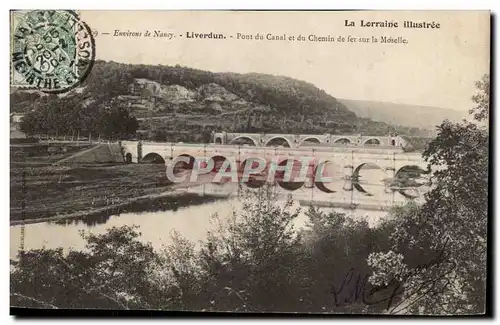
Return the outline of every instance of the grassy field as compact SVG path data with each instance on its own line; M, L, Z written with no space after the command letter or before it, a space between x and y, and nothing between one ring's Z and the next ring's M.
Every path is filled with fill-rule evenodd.
M79 212L83 213L103 207L125 203L132 198L166 192L169 184L166 179L165 172L165 166L161 164L117 164L57 165L53 163L69 153L49 155L41 150L36 151L30 150L21 150L11 148L10 189L11 220L16 220L51 217Z

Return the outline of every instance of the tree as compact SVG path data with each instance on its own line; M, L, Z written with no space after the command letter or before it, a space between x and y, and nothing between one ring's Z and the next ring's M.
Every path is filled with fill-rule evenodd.
M134 227L111 228L107 233L100 235L83 235L87 242L85 250L79 251L70 250L66 255L62 249L52 250L48 249L34 250L20 253L17 261L13 262L14 270L11 274L11 305L52 308L103 308L126 309L148 308L157 306L162 298L158 293L156 284L150 280L151 276L158 268L158 260L150 244L144 244L137 240L140 234Z
M29 135L31 135L45 133L46 129L45 131L43 123L44 118L42 113L38 111L34 112L33 112L26 114L25 114L20 123L20 130L25 133Z
M279 203L268 187L243 194L243 203L241 209L232 212L227 218L217 215L213 216L214 228L197 251L195 245L178 234L174 235L174 244L168 247L165 254L172 281L167 295L171 298L171 308L188 310L275 312L380 312L380 304L365 305L360 294L354 293L373 289L366 282L369 272L366 259L372 250L387 248L390 228L370 229L366 221L355 221L340 213L324 213L312 207L308 212L309 222L303 230L295 232L294 223L300 210L294 208L291 200ZM349 275L353 279L343 288L342 283Z
M129 137L134 134L138 128L139 124L137 120L134 116L131 116L128 110L118 105L113 104L110 108L105 110L101 116L99 124L97 128L101 134L108 138L113 139L117 139Z
M385 294L375 299L369 294L374 288L366 281L371 273L367 263L367 258L372 251L387 249L389 244L388 239L391 229L387 227L375 227L371 228L366 220L356 220L342 213L333 212L325 213L314 207L310 207L307 212L308 220L306 225L301 231L303 239L303 248L306 256L304 269L310 284L302 295L305 299L304 303L308 305L308 311L324 312L367 313L380 313L385 307L385 300L391 295ZM374 301L381 301L376 303L370 303Z
M485 74L479 82L478 80L475 84L478 91L472 98L472 101L477 105L468 112L473 115L476 120L481 121L488 119L489 115L490 82L488 74Z
M409 310L430 313L484 313L485 300L487 224L488 210L488 154L489 136L487 128L471 122L455 123L444 121L438 128L438 135L428 146L422 155L433 169L434 188L426 195L426 203L421 207L412 205L394 210L391 219L386 222L395 229L390 238L392 246L390 251L370 254L369 261L375 272L370 279L371 283L381 285L395 280L404 289L401 293L401 301L390 310L395 313ZM484 77L482 81L477 83L479 93L472 98L478 106L470 111L478 122L488 118L488 78Z
M255 194L247 193L244 198L241 213L233 212L226 220L217 215L213 216L215 229L209 233L199 252L192 257L199 270L197 281L193 281L193 268L184 268L191 263L174 264L174 274L183 295L191 297L192 307L217 311L298 311L302 304L297 293L301 291L303 284L296 272L300 269L298 245L301 239L294 230L293 222L300 212L292 207L292 202L288 201L282 206L277 204L269 189L263 188ZM189 249L185 252L174 250L175 254L170 253L170 260L174 256L192 256Z
M81 134L88 134L89 138L93 135L101 134L108 138L112 138L116 139L130 136L135 134L139 125L137 119L129 113L126 109L112 101L111 102L101 99L93 100L89 103L83 103L81 96L74 96L74 97L59 99L51 101L40 107L40 109L32 111L25 115L21 123L20 127L22 131L28 134L40 134L49 133L55 135L59 135L77 132Z

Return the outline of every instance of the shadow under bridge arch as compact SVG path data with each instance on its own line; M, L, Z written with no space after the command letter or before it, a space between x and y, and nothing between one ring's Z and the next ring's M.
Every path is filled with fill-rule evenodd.
M162 164L165 164L165 159L159 154L155 152L150 152L152 153L149 153L141 159L141 163Z
M184 170L192 170L194 167L195 161L195 157L192 156L188 154L181 154L173 159L173 169L175 173L180 172Z
M367 139L367 140L363 142L363 145L381 145L381 143L380 139L376 138L371 138Z
M129 164L132 163L132 154L130 152L126 152L124 156L125 163Z
M332 161L320 161L315 167L314 172L314 185L321 191L325 193L334 193L343 188L345 180L343 169L344 169L340 163Z
M405 165L398 170L395 174L390 186L393 191L397 191L406 198L410 199L414 199L422 195L422 192L425 192L429 190L431 185L431 179L430 181L431 171L429 170L425 170L419 166L415 165Z
M286 137L277 136L270 139L266 142L265 146L270 147L278 147L280 146L290 148L292 147L291 141L285 138Z
M234 145L245 145L256 146L258 145L257 140L253 139L252 137L246 136L239 136L230 141L229 144Z
M351 143L351 140L348 138L343 137L335 139L333 143L335 144L342 145L346 145Z
M300 142L300 146L312 146L317 145L321 143L320 139L319 139L316 137L307 137Z
M238 174L240 182L244 183L247 187L254 188L259 188L263 186L267 181L268 174L269 170L269 166L268 162L264 159L260 157L247 157L239 166Z
M274 173L274 178L277 184L282 188L289 191L294 191L300 189L304 185L305 181L299 178L303 167L306 168L310 168L307 166L303 166L303 164L300 160L286 159L279 162L278 167L285 170L281 170L269 171Z
M353 172L352 179L352 184L355 189L359 192L364 194L367 196L384 195L386 187L384 181L385 177L384 170L379 165L372 163L363 163L356 168Z

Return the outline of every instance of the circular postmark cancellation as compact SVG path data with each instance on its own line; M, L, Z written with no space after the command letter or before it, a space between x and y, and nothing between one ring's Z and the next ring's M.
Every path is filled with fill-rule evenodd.
M11 11L13 25L11 32L11 86L35 89L49 93L59 93L66 92L76 87L89 75L95 60L95 43L91 30L79 17L75 12L67 10L34 10L30 11Z

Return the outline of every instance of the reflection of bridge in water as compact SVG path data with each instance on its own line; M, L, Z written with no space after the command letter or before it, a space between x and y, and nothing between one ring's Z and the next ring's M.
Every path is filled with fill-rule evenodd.
M178 172L182 170L188 173L185 186L192 192L224 196L238 195L241 191L241 187L258 188L271 184L278 195L289 195L304 204L310 202L322 206L383 210L397 203L402 203L412 200L421 201L425 192L429 190L429 173L425 162L419 153L408 153L403 151L403 145L398 138L387 137L378 140L387 142L376 145L320 145L287 147L277 146L266 146L215 144L158 143L131 141L122 141L121 145L126 162L149 162L164 163L175 168ZM189 183L190 175L206 166L203 162L213 161L213 168L193 182ZM265 167L245 180L242 171L254 168L257 160L261 161ZM285 178L287 171L284 167L289 167L289 178ZM269 173L274 173L274 179L269 178ZM216 141L218 134L214 134L214 141ZM256 139L262 135L253 135ZM186 162L178 161L182 157ZM226 176L220 177L224 171Z

